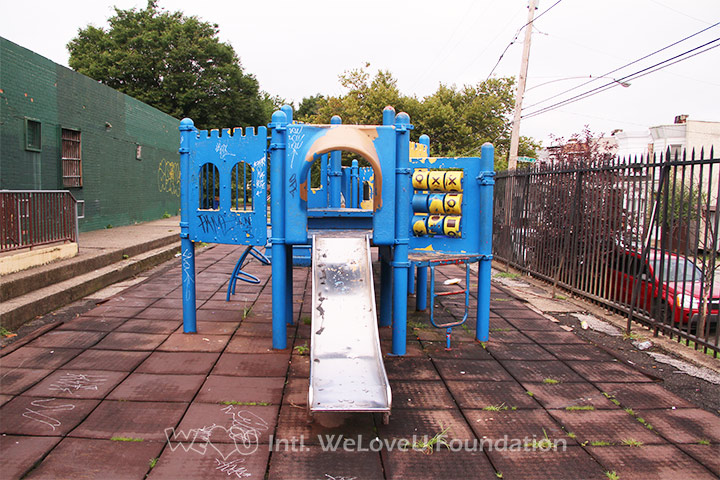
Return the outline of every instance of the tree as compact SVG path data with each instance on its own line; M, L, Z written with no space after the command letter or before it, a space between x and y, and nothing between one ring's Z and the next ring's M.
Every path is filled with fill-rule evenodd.
M372 79L367 70L370 65L366 64L361 68L348 71L339 76L340 83L348 91L344 96L322 98L321 94L303 100L298 111L298 120L314 123L328 123L333 115L340 115L346 124L379 124L382 120L382 109L389 104L399 111L404 111L408 113L415 128L411 134L412 140L417 140L420 135L427 134L431 140L431 153L436 156L467 156L479 154L482 143L491 142L496 146L496 169L507 167L506 157L509 147L511 128L510 115L514 106L514 78L491 79L474 86L457 87L440 84L436 92L420 100L400 93L396 80L389 71L379 70ZM521 155L534 156L539 144L524 136L521 140Z
M68 43L70 67L77 71L131 96L177 118L191 117L199 128L215 128L266 124L270 118L272 98L268 95L261 97L257 80L252 75L244 73L232 46L219 41L217 25L204 22L193 16L187 17L180 12L172 13L158 9L156 0L150 0L144 10L122 10L115 7L115 15L110 18L108 30L90 25L79 31L77 36Z

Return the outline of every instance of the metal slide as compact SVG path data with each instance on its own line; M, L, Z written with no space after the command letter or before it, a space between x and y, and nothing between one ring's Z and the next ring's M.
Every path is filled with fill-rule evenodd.
M391 392L383 362L379 339L372 274L369 238L363 232L363 236L313 236L312 273L312 286L313 304L312 317L310 382L308 402L311 414L317 412L383 412L385 423L389 418L391 403Z

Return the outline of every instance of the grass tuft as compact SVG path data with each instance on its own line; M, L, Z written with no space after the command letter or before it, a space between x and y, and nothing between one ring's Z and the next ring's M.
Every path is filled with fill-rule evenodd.
M591 411L595 410L595 407L591 405L585 405L579 406L575 405L577 406L571 406L565 407L565 410L570 411Z
M134 442L142 442L145 441L141 438L125 437L119 436L118 436L111 437L110 441Z
M219 404L228 405L250 406L268 406L272 404L269 402L255 402L227 401L223 401Z
M543 379L542 383L550 385L554 385L559 383L561 382L557 380L552 378L546 378L544 379Z

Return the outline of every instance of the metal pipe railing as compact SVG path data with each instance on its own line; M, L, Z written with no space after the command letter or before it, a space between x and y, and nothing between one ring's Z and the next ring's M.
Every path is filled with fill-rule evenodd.
M65 241L75 242L79 239L78 208L78 202L68 190L0 190L0 252L4 252Z

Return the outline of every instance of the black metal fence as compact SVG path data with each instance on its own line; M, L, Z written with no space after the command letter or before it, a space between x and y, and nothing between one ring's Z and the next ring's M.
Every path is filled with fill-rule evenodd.
M720 194L720 160L710 150L710 154L669 154L626 159L610 158L588 162L579 161L498 174L496 179L494 213L494 259L627 315L629 333L632 320L641 323L669 336L717 355L720 350L718 322L720 302L720 255L718 198Z

